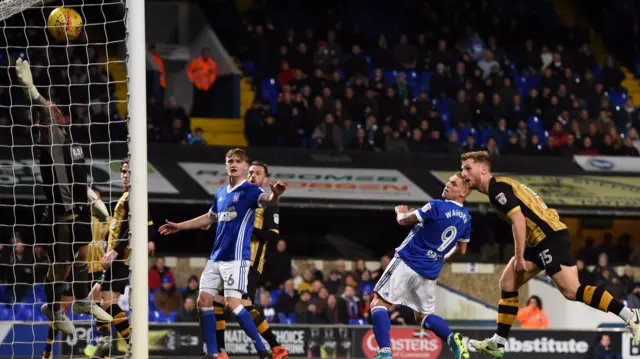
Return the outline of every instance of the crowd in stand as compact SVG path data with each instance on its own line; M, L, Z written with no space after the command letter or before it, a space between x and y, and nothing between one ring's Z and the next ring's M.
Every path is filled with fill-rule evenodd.
M310 29L279 28L270 21L246 26L239 38L248 43L244 56L257 84L260 96L245 116L245 130L251 145L301 147L338 150L353 149L394 152L453 153L484 148L494 155L510 154L549 155L592 154L638 156L632 142L638 139L639 113L621 86L624 75L611 55L600 67L586 40L576 29L559 29L559 37L540 36L525 30L528 13L511 17L508 25L498 19L488 23L483 16L487 1L471 4L463 1L464 6L454 14L454 19L468 25L456 31L446 26L425 26L420 30L393 38L382 35L374 42L367 41L357 25L346 26L338 20L326 32L316 33ZM445 21L443 13L425 7L427 23Z
M268 256L269 264L266 269L259 293L254 300L256 307L269 322L326 324L337 323L368 323L373 288L392 258L386 255L381 258L380 267L375 271L367 269L365 261L360 260L355 263L355 270L347 271L344 262L338 261L335 267L325 272L318 270L312 260L298 267L292 264L291 258L286 252L286 242L281 240L276 251ZM579 258L577 262L581 284L603 286L618 299L626 301L631 308L640 308L640 280L634 277L633 268L627 264L622 275L618 275L607 259L611 258L617 263L640 263L640 250L632 250L628 247L630 237L624 234L617 245L612 244L613 237L606 233L603 243L597 247L593 247L593 238L586 239L587 246L578 252ZM196 276L189 277L187 284L181 291L176 290L172 272L164 264L163 259L158 259L155 266L150 270L149 288L156 291L155 300L155 309L167 312L179 310L177 318L189 318L196 322L195 307L186 298L197 296L198 280ZM390 313L392 323L402 325L415 323L411 309L396 305ZM594 269L590 271L585 267L594 265ZM180 304L185 297L184 305ZM521 317L525 317L524 311Z

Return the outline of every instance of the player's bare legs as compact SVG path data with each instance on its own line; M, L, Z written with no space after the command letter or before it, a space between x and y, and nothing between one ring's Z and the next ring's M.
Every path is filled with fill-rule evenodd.
M504 354L504 347L512 326L516 319L519 305L518 289L532 278L539 274L541 270L537 265L529 261L525 261L525 266L526 270L522 272L517 272L515 268L515 257L513 256L506 266L499 281L501 296L498 307L497 326L496 334L491 338L483 340L478 340L470 339L469 344L479 352L495 358L501 358Z
M381 297L378 293L374 293L374 297L371 304L371 315L373 323L374 334L379 347L378 352L374 359L392 358L390 336L390 332L391 326L388 311L394 306ZM441 340L447 342L456 359L469 359L469 353L464 342L463 337L460 333L453 333L442 318L434 314L419 313L415 312L416 319L420 321L423 328L433 331Z

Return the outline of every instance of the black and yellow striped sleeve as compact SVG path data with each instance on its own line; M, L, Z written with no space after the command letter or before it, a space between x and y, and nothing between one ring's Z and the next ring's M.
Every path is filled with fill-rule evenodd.
M492 179L489 186L489 191L488 195L491 205L501 211L508 218L514 213L521 210L519 198L515 194L512 187L509 184Z

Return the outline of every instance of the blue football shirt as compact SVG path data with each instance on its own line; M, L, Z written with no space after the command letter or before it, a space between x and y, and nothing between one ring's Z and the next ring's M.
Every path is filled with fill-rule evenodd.
M256 209L260 207L259 200L260 196L265 192L259 187L244 181L230 189L226 186L221 187L214 196L212 205L209 212L217 217L217 226L216 235L213 248L210 259L216 261L250 260L250 238L254 225Z
M470 241L471 217L467 210L460 204L449 200L432 200L423 207L415 211L420 223L414 225L410 233L396 250L397 255L411 268L419 274L433 280L437 278L444 264L444 255L448 253L458 241L465 242Z

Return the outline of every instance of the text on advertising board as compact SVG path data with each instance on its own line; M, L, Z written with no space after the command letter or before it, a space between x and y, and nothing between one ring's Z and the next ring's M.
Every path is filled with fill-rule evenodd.
M360 169L300 167L269 166L270 180L285 182L288 187L286 197L291 198L311 199L309 198L328 199L363 200L407 200L425 202L431 199L427 194L401 172L394 170L372 169ZM200 163L182 163L178 164L210 194L214 194L219 187L226 184L228 180L224 165L220 164Z

